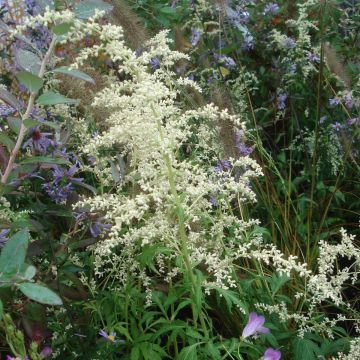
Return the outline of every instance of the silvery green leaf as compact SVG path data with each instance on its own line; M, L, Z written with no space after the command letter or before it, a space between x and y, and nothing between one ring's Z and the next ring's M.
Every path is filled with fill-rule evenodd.
M25 295L31 299L41 303L43 304L52 305L62 305L62 301L60 297L55 293L51 290L44 286L34 283L29 283L31 282L27 283L24 283L17 285L21 292Z
M0 88L0 99L12 107L17 110L20 110L21 108L21 104L14 95L13 95L8 91L2 88Z
M41 59L34 53L30 51L22 49L17 49L15 53L15 58L17 65L23 69L24 70L36 75L38 75L41 65Z
M80 19L84 19L85 20L95 15L95 11L98 10L109 12L113 9L113 6L101 0L83 0L83 1L76 5L74 9L75 16Z
M53 70L52 71L56 73L60 73L68 75L85 81L95 84L95 81L90 76L85 73L81 71L76 69L72 69L66 66L62 66Z

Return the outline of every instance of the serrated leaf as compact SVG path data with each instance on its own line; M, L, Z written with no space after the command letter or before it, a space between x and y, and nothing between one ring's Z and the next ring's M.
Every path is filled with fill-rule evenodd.
M62 305L62 301L61 299L56 293L49 289L44 286L34 283L21 283L23 284L18 284L17 286L23 294L30 298L30 299L34 300L43 304L52 305Z
M180 353L178 357L178 360L196 360L198 359L197 354L197 349L196 349L199 344L197 343L183 348Z
M14 148L15 144L14 142L5 132L1 131L0 134L0 143L6 146L9 152Z
M51 70L55 73L60 73L68 75L85 81L95 84L95 80L85 73L81 71L76 69L72 69L68 67L64 66L62 67L57 68L53 70Z
M6 89L0 88L0 99L12 107L17 110L20 110L21 108L21 104L14 95L13 95L8 91Z
M18 66L20 67L24 70L33 74L38 75L41 67L41 60L37 55L30 51L19 48L18 48L15 53L15 59Z
M80 100L66 98L66 97L58 93L52 92L53 91L48 91L40 96L37 100L37 104L40 105L47 105L68 104L78 104Z
M38 77L38 76L26 71L23 71L18 73L17 72L16 76L20 83L26 86L27 89L31 92L37 92L42 88L43 84L44 83L42 79Z
M95 11L98 10L109 12L113 9L113 6L101 0L84 0L75 6L74 11L75 16L80 19L84 19L85 20L95 15Z
M20 164L24 165L25 164L44 163L53 164L64 165L68 165L70 164L68 160L61 158L55 158L43 156L32 156L34 157L27 158L20 162Z
M0 274L15 274L19 273L23 265L24 265L28 243L29 234L27 230L25 230L17 233L10 238L6 243L0 254Z
M73 26L73 23L70 23L67 22L59 24L56 25L51 29L53 33L57 35L57 36L61 36L66 34L70 31L72 26Z
M317 344L316 344L312 341L305 338L296 338L293 343L294 355L294 360L314 360L318 359L318 355L321 355L321 351L318 346Z

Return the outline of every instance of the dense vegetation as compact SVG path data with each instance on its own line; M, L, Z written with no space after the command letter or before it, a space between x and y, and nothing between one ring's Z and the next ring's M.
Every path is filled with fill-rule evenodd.
M359 273L360 252L356 236L359 232L360 200L359 34L360 6L356 1L325 0L277 1L227 0L0 0L1 68L0 101L0 326L1 358L37 360L47 358L70 359L190 360L217 359L269 360L360 359Z

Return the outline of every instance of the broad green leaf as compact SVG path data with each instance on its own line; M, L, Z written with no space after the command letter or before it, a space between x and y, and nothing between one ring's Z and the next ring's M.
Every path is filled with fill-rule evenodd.
M8 91L6 89L0 88L0 99L12 107L17 110L20 110L22 106L21 105L21 104L14 95L13 95Z
M65 22L66 23L61 23L57 25L56 25L51 29L53 33L57 35L57 36L61 36L66 34L70 31L72 26L73 26L73 23L69 23Z
M41 60L37 55L30 51L26 50L20 48L16 50L15 55L15 59L18 65L24 70L33 74L38 75L41 67Z
M23 283L18 285L17 285L21 292L25 295L31 299L44 304L51 305L62 305L62 301L60 297L54 292L46 287L35 283Z
M5 132L1 131L0 134L0 143L6 146L9 152L14 148L15 144L14 142Z
M140 358L140 351L139 347L134 347L131 351L130 360L139 360Z
M34 266L30 265L26 265L25 271L23 273L24 278L26 278L28 280L34 279L33 278L36 274L36 268Z
M55 158L44 156L32 156L34 157L27 158L20 162L20 164L26 164L41 163L45 163L62 165L66 165L70 164L68 160L61 158Z
M34 126L39 126L41 123L37 120L29 118L30 119L25 119L23 122L24 126L27 128L36 127Z
M26 71L24 71L17 73L16 76L20 83L26 86L26 87L30 92L34 92L36 93L42 88L43 84L44 83L42 79L35 75L31 73Z
M79 70L75 69L71 69L70 67L63 66L52 70L55 73L60 73L68 75L85 81L95 84L95 81L90 76L83 72Z
M37 100L37 104L40 105L46 105L67 104L78 104L80 100L66 98L66 97L58 93L52 92L53 91L48 91L40 96Z
M15 274L19 273L24 264L28 243L29 234L27 230L25 230L17 233L10 238L6 243L0 254L0 273L5 274Z
M23 121L19 118L13 117L8 117L7 120L9 126L11 130L12 130L17 134L19 133L22 122Z
M87 19L95 15L95 11L98 10L109 12L113 9L113 6L101 0L84 0L78 4L74 7L74 13L77 18L82 19Z

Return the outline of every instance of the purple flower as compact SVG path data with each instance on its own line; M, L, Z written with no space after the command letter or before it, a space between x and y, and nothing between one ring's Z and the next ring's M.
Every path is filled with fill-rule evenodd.
M219 174L219 173L227 171L232 169L232 165L230 161L225 159L226 160L219 160L217 164L214 168L215 173Z
M160 63L161 65L159 57L155 57L150 60L150 64L153 70L156 70L160 68Z
M34 127L30 132L30 138L23 144L23 148L26 148L28 146L33 150L31 151L36 151L42 154L45 154L50 146L55 148L57 146L57 142L49 138L53 134L49 133L42 133L39 128L40 127Z
M287 93L280 93L277 98L277 108L280 110L282 110L286 108L286 106L285 102L288 96Z
M280 360L281 358L281 352L272 348L268 348L265 352L262 358L262 360Z
M331 124L331 126L334 130L339 131L341 130L343 126L338 122L334 123L336 124Z
M235 147L239 154L239 155L243 156L247 156L251 154L253 152L254 148L253 146L251 147L246 146L246 145L243 140L243 131L238 131L235 135Z
M296 44L295 40L294 39L290 37L285 37L287 38L284 38L282 42L282 46L286 49L291 49L295 48Z
M344 100L345 106L349 109L351 109L353 106L354 105L352 97L352 93L350 92L349 92L345 95Z
M199 29L192 27L191 32L191 37L190 41L192 46L196 46L199 41L201 37L201 31Z
M5 245L8 240L7 234L8 235L10 231L10 229L3 229L1 230L0 231L0 247L3 247Z
M77 223L81 223L85 221L89 221L90 225L89 227L91 235L95 238L96 238L101 235L104 230L108 230L113 226L110 224L103 223L103 220L105 220L105 217L98 217L98 215L90 213L87 211L83 209L79 209L76 213L76 214L75 218Z
M308 59L311 61L316 62L320 62L320 58L317 54L309 52L308 53Z
M227 17L229 21L232 25L237 27L240 29L242 28L242 24L247 22L249 20L250 14L244 8L237 6L235 10L229 6L226 6L225 10Z
M347 122L349 126L356 125L360 125L360 118L352 118L347 121Z
M253 36L249 33L246 33L245 37L244 35L244 40L241 46L241 49L245 51L248 51L254 48L254 40Z
M265 318L266 317L257 315L254 311L249 314L249 318L248 322L243 330L242 335L243 338L246 338L250 336L256 336L260 333L264 333L265 334L270 332L270 329L267 328L262 325L265 323Z
M7 117L15 113L17 111L14 108L4 103L3 103L1 104L0 105L0 117L6 118Z
M106 339L108 341L113 342L111 343L115 343L117 342L116 337L116 332L112 332L109 334L107 334L104 330L100 330L99 333L99 335Z
M234 60L230 57L223 55L215 54L214 56L216 60L224 66L228 68L229 69L234 69L236 66L236 64Z
M279 7L278 4L274 3L271 3L267 4L264 8L264 15L271 14L275 14L279 11Z
M327 120L327 116L326 115L322 116L319 120L319 123L322 124Z
M341 101L337 98L331 98L330 100L329 98L329 103L331 106L334 105L338 105L340 102Z
M40 353L41 354L39 354L42 359L47 357L53 353L51 352L53 352L51 347L47 346L45 347L44 347Z

